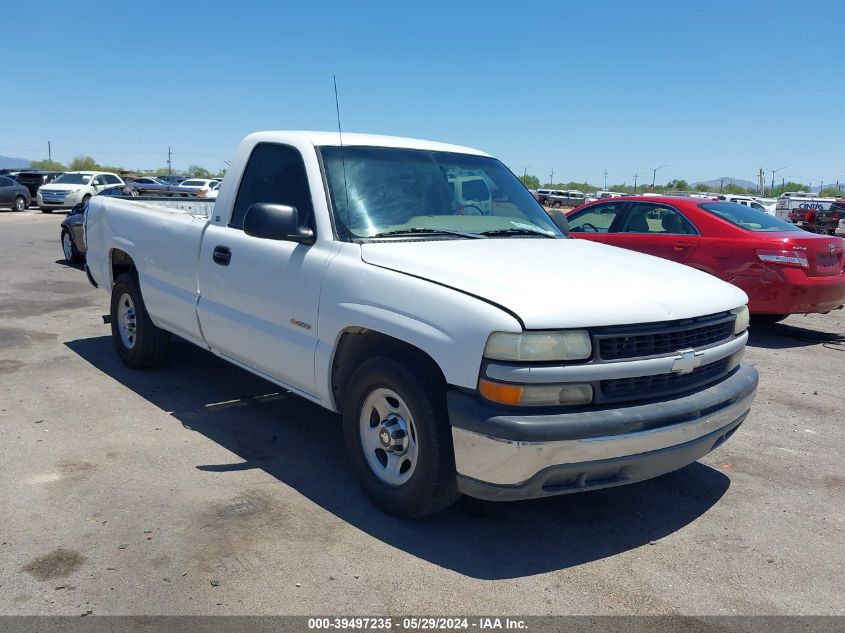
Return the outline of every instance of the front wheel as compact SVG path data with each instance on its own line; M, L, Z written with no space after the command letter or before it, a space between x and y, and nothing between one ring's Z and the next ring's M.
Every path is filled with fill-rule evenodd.
M458 498L452 440L442 392L435 384L411 372L394 359L378 357L364 362L352 376L344 409L343 426L346 451L358 481L371 501L386 513L407 518L431 515L451 505Z
M113 343L120 358L127 366L138 369L151 367L163 364L166 360L171 340L169 332L158 328L148 316L135 274L124 273L118 277L112 288L110 318Z
M13 206L13 210L17 212L23 212L26 208L26 199L22 196L17 196L14 201Z

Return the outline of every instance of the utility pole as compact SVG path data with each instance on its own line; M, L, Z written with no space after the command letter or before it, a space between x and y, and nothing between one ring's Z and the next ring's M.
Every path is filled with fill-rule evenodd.
M777 169L770 170L772 174L772 179L771 184L772 194L774 194L774 192L776 185L775 178L775 174L780 171L790 166L785 166Z
M640 174L636 173L634 175L634 194L638 193L637 192L637 180L639 175Z
M761 196L765 195L765 185L764 176L765 176L763 168L761 167L758 172L758 190Z
M171 149L172 148L168 147L168 157L167 161L168 169L168 175L172 175L171 154Z
M653 174L652 185L652 189L653 191L655 186L656 172L660 169L669 165L661 165L661 166L654 168L652 168Z
M720 180L720 193L724 192L723 191L723 186L724 178L723 178L721 179Z
M51 148L51 141L48 140L48 160L51 161L52 161Z
M782 187L781 196L785 191L785 178L782 177Z
M605 169L603 173L604 177L604 190L607 190L607 177L608 173Z
M549 185L552 186L554 183L554 168L552 167L550 175Z

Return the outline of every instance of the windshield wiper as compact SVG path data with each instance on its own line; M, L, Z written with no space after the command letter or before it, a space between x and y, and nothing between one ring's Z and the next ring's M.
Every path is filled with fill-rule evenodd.
M424 235L444 235L475 239L484 239L485 235L483 234L470 233L440 229L436 229L417 227L411 227L413 228L401 229L378 233L368 237L372 238L393 237Z
M555 239L560 236L556 235L524 228L513 227L511 228L495 229L482 232L479 234L487 237L496 236L508 236L512 235L517 236L524 236L535 235Z

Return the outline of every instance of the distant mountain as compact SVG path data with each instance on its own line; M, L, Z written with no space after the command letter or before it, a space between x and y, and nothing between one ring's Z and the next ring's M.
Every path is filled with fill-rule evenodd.
M11 157L4 156L0 156L0 168L13 169L19 169L28 168L30 165L30 161L26 159Z
M717 192L722 182L726 186L732 183L738 186L749 189L757 189L758 184L750 181L729 177L723 177L721 178L717 178L710 180L700 181L692 183L693 186L700 184L706 185Z

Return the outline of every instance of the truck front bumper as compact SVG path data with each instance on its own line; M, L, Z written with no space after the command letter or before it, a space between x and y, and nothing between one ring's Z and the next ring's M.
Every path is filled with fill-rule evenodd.
M492 404L473 394L459 391L448 392L447 401L451 424L459 489L469 496L494 500L507 500L542 497L633 483L679 469L695 461L725 441L747 417L758 385L758 372L752 366L740 365L734 373L713 386L687 396L642 404L560 413L513 414L514 410Z

